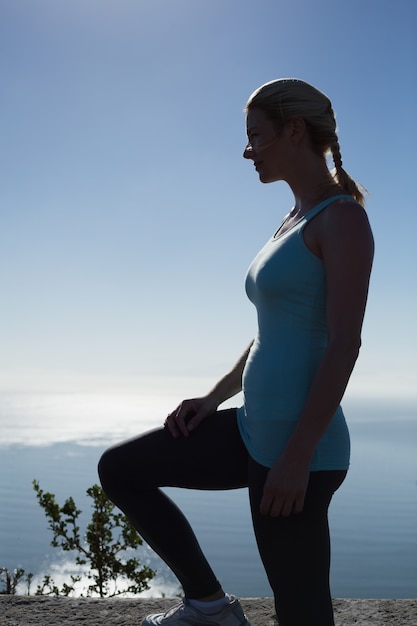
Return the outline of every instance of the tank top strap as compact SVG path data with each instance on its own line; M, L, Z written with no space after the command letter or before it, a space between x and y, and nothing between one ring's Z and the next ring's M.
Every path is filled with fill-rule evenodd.
M329 205L334 202L341 199L353 199L351 195L347 194L339 194L326 199L308 211L304 216L305 222L307 222L317 215L320 212Z

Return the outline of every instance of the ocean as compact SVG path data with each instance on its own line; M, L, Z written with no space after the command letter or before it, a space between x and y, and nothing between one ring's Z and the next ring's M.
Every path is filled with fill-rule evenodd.
M125 393L4 393L0 394L0 566L11 570L20 567L34 575L31 592L48 572L58 582L66 580L73 569L69 553L62 554L50 545L52 535L43 512L37 503L32 481L38 480L42 489L55 494L60 504L71 495L87 520L91 503L85 492L93 483L98 483L97 464L101 454L110 444L158 425L176 400L168 395ZM335 496L330 511L332 542L332 594L340 598L413 598L417 592L417 406L415 402L395 400L381 402L352 399L344 403L352 441L352 459L347 479ZM185 511L218 577L227 591L242 597L270 596L271 592L258 555L252 531L246 491L208 492L169 489L170 494ZM180 593L178 583L166 567L146 545L138 551L139 560L157 570L157 574L145 596L172 596ZM20 586L19 593L26 593L26 587Z

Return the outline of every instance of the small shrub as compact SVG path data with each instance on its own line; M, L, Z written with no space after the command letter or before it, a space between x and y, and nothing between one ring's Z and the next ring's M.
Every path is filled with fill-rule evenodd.
M40 487L38 482L34 479L33 484L39 504L44 511L53 535L51 545L63 550L76 553L75 564L81 568L88 567L86 575L90 582L85 591L85 595L90 596L111 597L126 593L136 593L149 589L149 581L155 576L155 572L147 566L140 567L140 561L135 557L127 558L128 552L141 546L143 542L138 533L122 513L115 511L115 507L109 500L100 486L94 485L87 490L87 494L92 500L93 510L91 520L87 526L85 534L81 535L78 521L81 511L77 507L72 497L67 498L62 507L57 503L54 494L44 492ZM36 591L36 595L69 595L74 592L76 583L80 582L81 576L73 576L59 589L50 575L46 575ZM123 586L118 585L122 582Z

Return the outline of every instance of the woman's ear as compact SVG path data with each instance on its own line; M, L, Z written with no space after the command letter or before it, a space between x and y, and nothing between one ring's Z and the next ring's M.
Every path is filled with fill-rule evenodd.
M297 144L303 139L306 133L306 124L304 119L300 117L295 117L287 122L289 135L292 141Z

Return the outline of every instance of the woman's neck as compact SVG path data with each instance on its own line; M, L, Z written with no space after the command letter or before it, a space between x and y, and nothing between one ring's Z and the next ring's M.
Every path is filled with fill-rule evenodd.
M313 154L313 158L308 158L308 162L300 164L291 180L287 181L292 190L295 200L295 204L292 213L300 217L306 213L320 202L330 197L344 192L342 188L334 180L327 166L325 159Z

